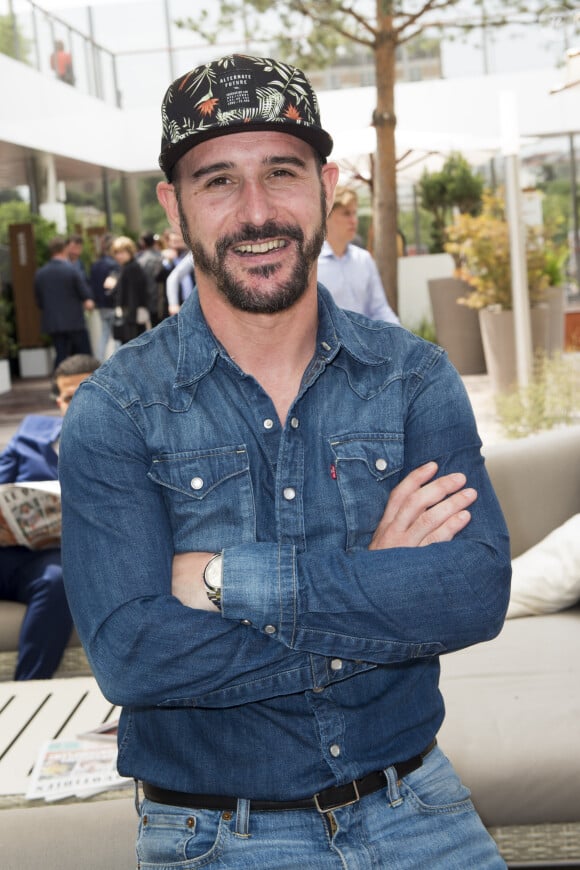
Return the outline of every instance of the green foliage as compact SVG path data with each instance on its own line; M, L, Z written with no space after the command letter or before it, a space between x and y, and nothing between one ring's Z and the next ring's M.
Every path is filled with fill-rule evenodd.
M418 207L419 239L416 238L415 215L413 211L400 209L399 214L399 218L398 222L401 230L407 242L407 246L420 244L422 250L431 236L433 221L433 214L430 212L420 207Z
M423 318L418 325L409 329L412 333L432 343L437 343L437 339L434 325L432 321L426 318Z
M14 17L10 15L0 15L0 53L24 62L28 61L31 44L30 40L23 36Z
M424 172L419 182L419 192L422 207L433 215L430 250L433 254L444 250L446 226L453 208L457 208L461 214L477 214L481 208L483 185L483 179L473 172L467 160L458 152L450 154L439 172Z
M520 438L539 431L580 422L580 372L577 361L572 355L565 356L557 355L551 358L539 354L535 359L533 376L528 386L496 396L496 405L499 421L507 436L511 438Z
M454 256L457 268L458 277L462 278L474 288L467 297L458 301L474 309L479 309L498 304L507 311L512 308L511 247L510 235L502 199L488 192L483 195L482 213L476 216L465 214L458 217L453 225L447 228L448 241L444 249ZM527 233L526 252L529 298L532 305L542 301L549 282L546 260L547 243L540 232L530 228Z
M12 303L3 292L0 292L0 359L7 359L15 355L17 347L14 337L14 326L13 307Z

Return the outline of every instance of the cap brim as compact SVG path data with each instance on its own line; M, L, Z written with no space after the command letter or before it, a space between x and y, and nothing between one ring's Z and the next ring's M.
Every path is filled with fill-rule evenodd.
M159 165L170 182L172 171L178 161L190 150L197 145L212 139L236 133L245 133L270 131L283 133L297 137L308 143L324 160L331 154L333 146L332 137L324 129L292 123L274 123L270 122L260 123L252 123L242 122L238 125L230 124L222 129L214 128L205 132L196 132L174 144L169 145L159 156Z

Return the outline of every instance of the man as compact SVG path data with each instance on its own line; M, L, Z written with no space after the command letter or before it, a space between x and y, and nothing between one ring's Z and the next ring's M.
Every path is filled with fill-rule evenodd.
M193 293L194 281L194 274L193 261L191 255L187 250L187 246L180 231L169 233L169 246L163 253L163 262L167 311L169 315L178 314L182 303Z
M226 868L497 868L505 866L435 738L445 712L438 688L439 654L493 637L501 628L508 599L510 564L507 530L484 467L472 411L459 377L440 349L394 326L345 313L316 282L316 264L339 170L327 160L333 141L321 127L316 98L302 71L270 59L232 55L194 70L172 84L163 103L162 167L168 179L157 190L172 225L180 226L195 259L197 287L178 314L119 350L76 395L62 435L61 480L63 492L65 580L75 620L100 686L111 702L123 705L119 738L119 770L143 782L142 820L137 846L140 866L168 866L176 860Z
M94 309L94 303L88 285L68 260L65 250L66 244L65 239L56 236L49 243L48 248L51 260L36 271L34 282L36 301L42 312L41 325L42 331L50 335L56 351L55 368L67 357L76 354L91 354L90 342L83 312Z
M62 576L60 548L33 550L18 546L0 548L0 598L25 603L27 608L20 635L15 680L44 679L52 677L59 664L71 633L72 621L65 595ZM31 415L26 417L6 448L0 455L0 484L32 481L57 480L58 446L62 422L72 396L81 382L90 376L100 363L91 356L77 355L67 358L53 373L53 392L62 417Z
M374 260L368 251L352 243L357 233L358 221L358 197L355 191L347 187L337 187L333 206L327 222L327 237L322 247L318 262L318 279L331 293L337 305L343 308L363 314L370 318L399 324L398 318L390 307Z
M83 239L82 235L76 234L72 234L66 239L65 246L65 251L66 257L71 264L78 272L82 279L85 286L88 281L87 274L82 260L83 244Z
M147 277L148 306L151 322L154 327L163 317L163 301L162 297L163 287L159 280L159 276L163 269L161 252L158 247L159 236L146 231L139 238L139 251L136 259Z
M100 331L97 357L102 361L112 354L114 347L114 342L112 334L115 315L115 301L114 292L106 290L105 283L109 277L119 274L119 267L116 261L111 255L111 249L114 239L112 234L107 233L101 239L99 245L100 254L91 266L89 280L91 291L100 319Z

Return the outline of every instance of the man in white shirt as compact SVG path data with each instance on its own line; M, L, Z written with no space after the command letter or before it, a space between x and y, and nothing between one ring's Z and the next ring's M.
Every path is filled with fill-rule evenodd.
M327 235L318 260L318 279L331 293L336 303L342 308L363 314L373 319L399 323L398 317L390 307L374 260L368 251L355 245L351 244L357 232L358 220L358 198L355 191L346 187L337 187L332 211L327 221Z

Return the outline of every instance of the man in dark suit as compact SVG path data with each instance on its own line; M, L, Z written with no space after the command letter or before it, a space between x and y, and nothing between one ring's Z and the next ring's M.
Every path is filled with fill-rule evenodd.
M60 548L33 550L20 546L0 547L0 599L18 601L28 606L21 630L15 680L50 678L58 666L72 630L72 620L64 592ZM99 361L87 354L68 357L56 370L53 377L53 390L62 417L31 415L26 417L4 451L0 455L0 483L29 482L58 479L58 456L57 452L63 416L76 389L99 365Z
M49 243L50 260L36 272L34 283L37 303L42 312L42 331L50 335L56 349L55 370L65 358L74 354L91 354L90 342L84 316L84 310L93 310L94 304L88 285L66 257L66 241L60 237L55 237Z

